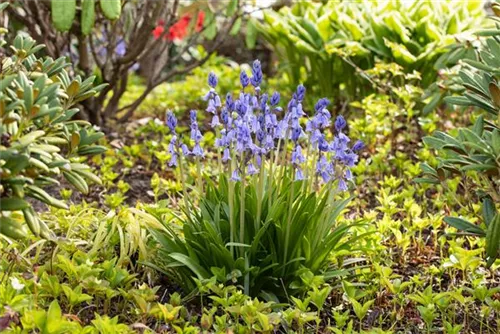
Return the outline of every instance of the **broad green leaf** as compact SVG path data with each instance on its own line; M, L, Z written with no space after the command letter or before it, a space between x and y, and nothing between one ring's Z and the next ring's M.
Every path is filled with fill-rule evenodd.
M462 218L454 217L445 217L444 220L446 223L458 229L459 230L467 232L476 234L481 236L485 236L485 231L479 227Z

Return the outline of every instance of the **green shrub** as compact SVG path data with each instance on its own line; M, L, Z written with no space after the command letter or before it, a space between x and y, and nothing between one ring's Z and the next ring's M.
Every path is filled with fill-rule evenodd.
M38 218L28 197L58 208L67 208L67 204L55 198L43 189L50 185L59 185L58 176L63 175L65 179L83 193L88 193L88 181L100 183L99 177L94 175L81 157L103 152L106 148L94 145L104 134L92 130L87 122L70 120L78 111L76 104L96 94L103 86L92 88L93 77L83 80L78 76L72 79L65 69L69 65L64 59L38 58L34 54L45 46L36 44L32 38L18 35L11 46L12 55L2 59L0 79L0 131L1 135L0 152L0 200L1 216L0 233L12 238L20 238L26 234L25 226L21 224L22 217L33 233L48 238L50 236L45 224Z
M476 107L484 111L475 121L471 128L458 128L457 132L449 134L441 131L436 132L433 136L424 138L424 143L440 152L440 161L437 167L433 168L426 164L421 165L425 176L419 182L436 183L446 182L452 176L461 176L463 180L470 180L474 187L466 192L473 192L483 203L483 223L479 226L459 217L448 217L444 220L449 224L467 233L486 237L486 253L490 267L499 255L500 249L500 214L496 213L500 202L500 90L498 82L500 78L500 30L487 30L478 34L493 36L486 39L481 47L477 51L476 60L466 60L467 65L460 70L459 77L464 90L463 96L451 96L444 99L449 103L467 107Z
M435 81L438 72L432 67L439 56L447 51L447 46L454 43L456 35L481 26L483 14L480 1L416 1L406 2L393 1L329 1L322 3L312 2L300 2L290 8L285 6L278 12L270 10L265 12L263 23L256 22L259 31L279 56L283 69L291 76L291 82L298 82L305 67L308 88L317 89L317 94L330 98L342 95L349 100L364 96L373 90L369 82L358 73L374 66L376 61L395 62L403 66L406 72L417 71L421 73L424 87Z

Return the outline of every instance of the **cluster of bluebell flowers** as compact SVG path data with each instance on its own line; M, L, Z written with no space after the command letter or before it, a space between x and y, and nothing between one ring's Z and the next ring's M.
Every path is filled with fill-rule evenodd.
M214 73L210 73L208 80L209 89L204 98L207 103L206 111L212 116L210 124L216 133L215 147L219 157L219 161L225 164L231 180L237 182L248 176L258 174L266 168L285 168L295 180L314 179L316 183L336 182L339 190L344 191L348 189L348 183L353 177L351 169L358 161L358 153L365 146L358 140L353 144L346 132L347 121L340 115L333 120L328 108L330 101L325 98L320 99L314 107L315 111L314 116L308 116L303 107L306 89L303 85L299 85L285 108L280 107L280 95L277 91L270 95L261 91L263 77L261 64L257 59L252 65L250 77L244 70L240 75L241 92L235 98L229 92L225 97L223 103L216 90L218 79ZM190 111L192 150L190 150L176 132L177 121L172 112L167 112L166 123L173 134L169 147L169 151L171 155L170 166L177 166L180 155L185 156L194 156L200 161L205 155L200 143L202 136L198 123L196 111Z

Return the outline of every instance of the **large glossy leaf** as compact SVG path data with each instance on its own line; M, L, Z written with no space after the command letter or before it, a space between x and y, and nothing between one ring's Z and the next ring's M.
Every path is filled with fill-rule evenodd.
M446 223L458 229L459 230L475 234L482 236L486 235L485 231L476 225L471 223L468 221L462 218L456 217L445 217L444 220Z

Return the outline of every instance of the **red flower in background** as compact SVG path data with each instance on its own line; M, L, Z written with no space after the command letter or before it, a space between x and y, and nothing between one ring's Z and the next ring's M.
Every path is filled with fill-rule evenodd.
M192 19L192 15L188 13L184 15L175 23L171 26L167 34L164 35L164 39L169 41L178 40L182 40L187 36L188 32L188 28ZM155 39L159 39L165 31L165 24L164 20L160 20L155 28L152 32ZM205 17L204 11L200 11L198 14L195 26L195 31L198 32L202 30Z

